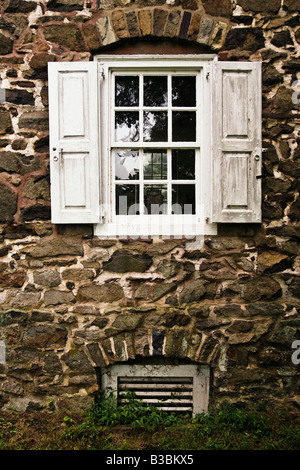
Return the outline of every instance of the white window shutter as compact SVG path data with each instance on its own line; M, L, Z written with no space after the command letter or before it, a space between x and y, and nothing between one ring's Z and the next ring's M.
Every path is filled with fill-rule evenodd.
M57 224L64 223L99 223L99 183L100 179L99 168L99 129L98 88L97 62L58 62L49 64L48 70L49 86L49 114L50 136L50 165L52 222Z
M258 178L261 174L261 64L256 62L214 62L214 70L212 107L213 117L213 125L212 140L213 144L212 163L212 221L218 223L256 223L261 221L261 179Z

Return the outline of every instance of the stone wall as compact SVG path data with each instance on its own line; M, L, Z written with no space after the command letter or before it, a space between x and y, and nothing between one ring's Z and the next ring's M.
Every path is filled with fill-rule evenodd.
M0 9L0 338L6 349L5 360L0 361L0 410L34 410L81 411L91 404L98 389L97 372L100 367L117 362L159 356L194 360L211 366L211 406L223 399L267 406L282 403L297 407L300 403L300 365L292 362L293 342L300 339L300 284L299 267L300 209L299 186L300 167L299 138L299 54L300 32L297 0L201 0L3 0ZM257 60L263 62L263 219L260 226L219 226L218 236L206 237L195 246L184 240L103 240L95 238L90 226L53 226L50 221L47 67L49 61L90 61L95 53L120 52L214 52L223 60Z

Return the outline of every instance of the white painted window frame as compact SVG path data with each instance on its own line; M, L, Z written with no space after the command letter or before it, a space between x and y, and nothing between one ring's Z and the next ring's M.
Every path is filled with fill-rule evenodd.
M200 59L198 55L142 55L120 56L107 55L103 56L95 56L94 60L98 62L100 71L99 84L101 135L100 141L101 169L102 178L100 199L102 203L101 213L102 217L101 223L94 225L94 236L128 236L132 237L151 236L181 237L192 238L198 235L215 235L217 231L217 224L211 223L210 217L212 200L211 185L212 181L211 168L212 144L211 140L212 106L212 62L217 60L216 55L203 55ZM111 142L112 130L112 76L115 71L127 73L134 70L154 72L167 72L178 71L196 73L201 82L200 91L200 107L198 111L197 134L197 142L185 145L196 149L196 215L115 215L113 171L111 153L112 148L121 148L120 143ZM142 148L154 148L156 143L139 143ZM180 146L176 143L170 143L168 148Z

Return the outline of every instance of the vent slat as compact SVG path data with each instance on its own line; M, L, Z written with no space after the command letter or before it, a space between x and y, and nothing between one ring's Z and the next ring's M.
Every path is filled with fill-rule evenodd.
M119 395L118 400L121 405L127 403L126 393L130 392L134 392L136 398L141 401L156 406L158 409L170 412L170 411L181 412L193 412L193 377L184 377L180 376L176 377L160 376L161 377L149 376L131 376L133 377L118 376L118 389Z
M188 384L129 384L123 384L119 385L119 390L138 390L136 389L145 390L166 390L168 389L172 391L173 390L185 390L192 391L192 387L187 385Z
M157 396L162 397L162 398L171 396L171 394L175 397L173 398L179 397L183 397L181 398L187 397L191 397L191 399L193 395L192 391L177 391L173 392L167 391L155 391L149 390L151 391L144 390L146 391L134 391L136 397L140 397L147 396L151 397L152 396ZM123 390L125 391L120 391L119 395L125 396L127 390Z
M135 376L133 377L118 377L118 380L119 384L130 383L150 383L161 384L165 383L170 384L192 384L193 382L193 377L141 377Z
M158 403L162 405L160 406L164 406L164 404L173 404L180 405L180 404L184 405L188 405L192 403L193 402L189 400L187 401L188 400L174 399L164 399L162 402L160 399L150 398L149 399L145 398L140 398L139 400L143 402L152 403ZM119 400L123 403L128 402L128 400L124 399Z

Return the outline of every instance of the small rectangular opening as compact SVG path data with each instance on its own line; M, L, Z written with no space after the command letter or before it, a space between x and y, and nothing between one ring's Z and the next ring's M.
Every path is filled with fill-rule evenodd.
M195 364L129 364L117 364L106 367L101 370L101 390L111 390L115 392L118 404L122 406L129 398L133 396L138 400L151 404L167 412L189 413L194 416L197 414L208 411L209 391L209 383L210 371L208 366Z

